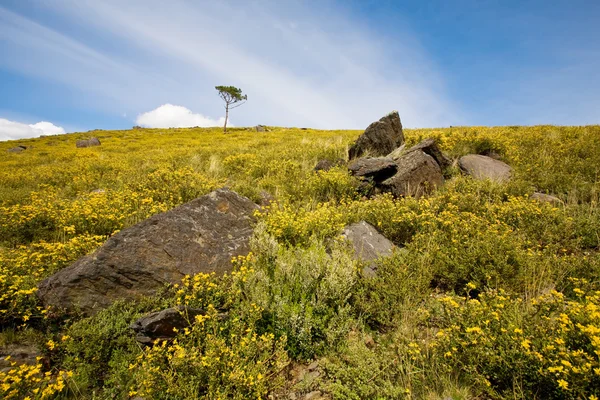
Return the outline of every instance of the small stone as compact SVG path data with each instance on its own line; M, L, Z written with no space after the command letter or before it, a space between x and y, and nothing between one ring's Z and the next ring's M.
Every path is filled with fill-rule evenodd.
M556 205L563 205L564 203L562 200L555 196L538 192L535 192L535 193L531 195L530 199L543 203L548 203Z
M309 393L304 396L304 400L318 400L323 399L322 392L318 390L316 390Z
M391 255L395 247L394 244L382 235L371 225L365 221L362 221L348 226L344 229L343 236L350 241L354 249L356 259L360 260L368 264L363 270L363 274L368 277L376 276L376 260L380 257L385 257Z

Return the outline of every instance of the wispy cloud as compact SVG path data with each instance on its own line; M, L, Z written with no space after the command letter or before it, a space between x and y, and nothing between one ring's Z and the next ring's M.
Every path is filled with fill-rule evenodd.
M47 121L43 121L33 124L27 124L0 118L0 141L13 140L36 137L43 135L49 135L64 134L65 132L64 128L55 125Z
M416 39L408 30L392 41L380 41L351 18L336 10L323 15L315 3L295 2L242 2L131 1L58 0L44 4L71 23L69 32L84 32L75 39L72 33L60 32L0 8L0 36L15 41L9 57L0 63L18 70L26 63L30 74L58 80L94 93L90 101L94 106L135 115L164 103L179 104L207 115L222 115L223 110L214 90L215 84L240 86L249 97L248 104L234 111L236 120L243 125L256 124L310 126L325 128L362 128L392 109L398 109L406 126L434 126L458 124L466 120L459 106L447 97L443 77L436 66L419 47Z

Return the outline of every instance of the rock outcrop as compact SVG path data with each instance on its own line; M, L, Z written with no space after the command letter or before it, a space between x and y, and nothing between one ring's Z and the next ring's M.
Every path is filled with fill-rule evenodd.
M370 277L376 275L376 260L380 257L390 256L395 248L394 244L382 235L370 224L364 221L359 222L348 226L344 229L343 235L352 245L354 250L356 259L363 261L368 264L363 270L363 274Z
M390 192L396 197L411 196L418 197L431 192L443 184L444 180L441 169L434 158L420 150L415 150L402 155L396 161L398 168L397 173L392 177L384 181L379 185L382 191Z
M76 143L76 147L79 148L83 148L96 146L100 146L101 144L98 138L94 137L89 139L83 140L77 140Z
M510 166L503 162L487 156L471 154L460 158L458 163L460 168L468 175L472 176L474 179L481 180L489 179L493 181L502 182L508 181L511 177L512 169Z
M389 192L398 197L409 196L417 197L431 192L444 183L442 170L451 164L450 159L443 154L434 139L427 139L407 149L403 143L395 147L384 157L362 157L350 162L348 168L352 175L361 179L360 188L369 195L385 192ZM394 145L401 142L397 141Z
M404 155L414 151L421 151L430 156L431 156L442 169L450 166L451 162L449 158L445 156L439 148L435 140L430 138L424 140L416 145L406 150L403 145L388 155L389 158L396 160L400 158Z
M397 111L394 111L383 117L378 121L371 123L364 132L349 149L349 159L351 160L363 156L371 156L373 157L386 156L404 143L404 138L401 121Z
M357 177L371 179L375 182L381 182L395 175L398 169L397 164L391 158L383 157L371 158L373 157L366 157L364 158L360 158L355 160L349 164L348 168L352 175Z
M215 272L220 274L232 270L231 257L247 254L254 220L254 213L259 207L248 199L228 189L219 189L167 212L156 215L114 235L94 253L84 257L40 283L37 294L44 304L71 312L80 311L89 315L108 306L116 299L132 299L146 295L152 295L167 283L178 283L184 275Z

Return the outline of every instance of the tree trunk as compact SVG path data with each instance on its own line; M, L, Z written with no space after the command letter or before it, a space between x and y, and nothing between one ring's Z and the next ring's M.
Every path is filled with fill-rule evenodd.
M228 118L228 110L229 106L227 103L226 108L226 115L224 125L224 133L226 133L226 129Z

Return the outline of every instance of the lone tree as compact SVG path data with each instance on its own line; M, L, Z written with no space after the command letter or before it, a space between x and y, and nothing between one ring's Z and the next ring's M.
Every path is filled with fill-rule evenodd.
M242 90L233 86L216 86L215 89L219 92L219 96L225 101L226 116L224 126L224 133L226 133L226 129L228 118L229 109L232 109L240 106L247 101L247 95L242 95Z

